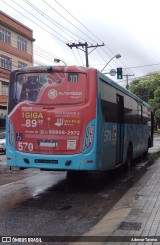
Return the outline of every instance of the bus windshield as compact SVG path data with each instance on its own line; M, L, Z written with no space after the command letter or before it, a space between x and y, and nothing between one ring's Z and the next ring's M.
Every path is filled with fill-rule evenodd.
M86 98L86 74L82 73L74 72L67 73L63 72L57 72L51 71L53 72L47 72L25 73L20 73L15 77L15 81L12 82L10 86L10 90L13 91L11 96L17 103L28 100L37 104L43 104L43 105L47 104L51 105L52 104L56 105L57 104L75 104L85 102Z

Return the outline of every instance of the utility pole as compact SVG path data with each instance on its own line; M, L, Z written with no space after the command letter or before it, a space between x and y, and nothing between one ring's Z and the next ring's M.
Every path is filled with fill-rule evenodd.
M128 90L129 89L129 85L128 78L130 76L134 76L134 73L133 75L127 74L122 76L126 76L126 89Z
M67 43L67 47L68 46L72 49L74 47L78 48L85 52L86 62L86 67L89 67L89 63L88 56L92 51L98 47L106 45L104 43L100 45L99 44L95 45L91 45L89 46L87 42L83 43L79 42L80 43L73 43L71 44ZM88 54L88 48L95 48L90 52ZM84 50L80 48L80 47L84 48Z

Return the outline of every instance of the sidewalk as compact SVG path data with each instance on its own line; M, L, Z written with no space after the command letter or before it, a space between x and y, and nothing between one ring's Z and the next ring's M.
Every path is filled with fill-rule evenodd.
M113 244L122 245L133 245L137 244L140 245L145 244L149 245L151 244L160 245L160 158L152 165L147 167L147 171L145 173L137 183L131 188L128 191L116 204L103 218L103 219L88 232L82 235L84 237L88 236L91 237L90 242L83 242L83 244L96 245L103 244L115 245ZM82 244L81 242L77 242L73 244L79 245ZM157 152L157 150L152 149L151 153L152 152ZM111 239L107 242L106 239Z

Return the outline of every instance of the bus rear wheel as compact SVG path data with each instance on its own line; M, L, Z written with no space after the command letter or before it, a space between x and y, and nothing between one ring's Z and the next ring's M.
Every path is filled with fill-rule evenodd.
M81 171L76 170L78 171L73 171L71 170L67 172L67 180L69 180L69 182L78 182L82 183L86 178L87 174L87 172L83 171L85 172Z
M130 145L128 145L127 154L126 161L126 165L127 169L130 169L131 167L133 155L132 146Z
M146 150L143 154L144 157L147 157L149 148L151 144L151 139L149 137L148 141L148 145Z

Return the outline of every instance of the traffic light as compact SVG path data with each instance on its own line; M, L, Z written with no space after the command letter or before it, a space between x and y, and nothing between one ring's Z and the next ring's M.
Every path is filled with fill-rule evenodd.
M117 79L123 79L123 75L122 68L117 68Z

